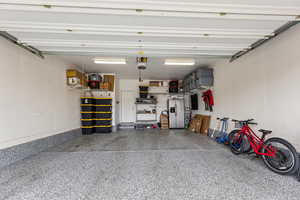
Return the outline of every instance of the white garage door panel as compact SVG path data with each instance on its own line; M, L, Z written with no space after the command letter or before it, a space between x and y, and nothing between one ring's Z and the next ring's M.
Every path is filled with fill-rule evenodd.
M127 77L132 74L131 78L136 77L136 63L131 63L121 67L113 66L109 68L103 65L101 69L93 64L90 57L82 62L81 56L111 56L134 57L144 55L152 59L174 57L189 57L195 59L197 66L208 66L220 59L229 58L238 52L247 51L253 43L259 40L268 38L273 35L274 31L290 21L296 21L300 11L300 0L254 0L250 1L240 0L162 0L89 0L85 1L75 0L52 0L48 1L38 0L0 0L0 31L5 31L17 37L19 42L38 48L45 54L67 56L66 59L77 65L85 65L88 72L96 70L115 72L121 77ZM177 79L185 76L188 70L182 71L172 68L164 70L163 62L159 62L157 66L152 66L145 73L146 78L155 77L159 69L158 78L163 79ZM79 57L71 57L75 55Z

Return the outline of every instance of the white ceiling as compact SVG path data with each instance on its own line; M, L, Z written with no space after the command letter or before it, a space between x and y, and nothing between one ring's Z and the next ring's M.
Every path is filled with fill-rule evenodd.
M167 67L163 65L163 59L169 57L189 57L197 59L197 66L211 65L221 59L227 58L242 50L247 50L251 44L260 39L272 36L275 30L290 21L299 20L300 10L300 0L294 0L201 0L107 0L0 0L0 31L6 31L19 39L19 42L33 46L47 54L57 55L77 65L84 66L87 71L117 72L121 77L128 78L137 77L135 57L143 55L149 57L148 69L144 72L145 78L162 79L179 78L191 71L193 67ZM98 56L123 56L128 58L128 64L124 66L116 66L94 65L91 59Z

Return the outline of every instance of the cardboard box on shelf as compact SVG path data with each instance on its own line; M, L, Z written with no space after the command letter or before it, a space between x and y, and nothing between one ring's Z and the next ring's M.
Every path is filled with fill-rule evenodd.
M150 81L149 84L150 87L159 87L160 85L160 81Z
M68 69L66 72L68 78L75 77L79 78L82 77L82 73L75 69Z
M80 81L81 82L79 78L75 77L68 77L67 80L67 85L69 86L73 86L80 85Z
M107 82L103 82L101 83L100 84L100 89L107 90L109 90L109 83Z
M108 83L108 90L113 92L114 91L115 77L114 75L104 75L104 82Z
M75 69L69 69L67 70L66 71L67 81L67 85L75 87L87 87L87 83L86 76L84 73L82 73Z
M88 83L87 78L85 73L83 73L80 80L80 84L84 87L87 87L88 85Z

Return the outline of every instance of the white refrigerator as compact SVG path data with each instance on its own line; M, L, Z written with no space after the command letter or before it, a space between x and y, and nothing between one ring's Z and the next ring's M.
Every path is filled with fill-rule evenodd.
M182 98L176 97L178 98L172 98L168 100L169 121L169 128L178 129L182 129L185 127L184 118L184 99Z

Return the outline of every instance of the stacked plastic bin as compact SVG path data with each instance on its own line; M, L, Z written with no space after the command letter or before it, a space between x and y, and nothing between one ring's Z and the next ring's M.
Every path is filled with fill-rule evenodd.
M93 103L93 97L82 97L81 100L81 120L82 130L82 134L87 135L92 134L94 133L93 120L93 114L94 110Z
M148 88L150 87L146 86L139 86L139 91L140 89L139 94L140 92L140 98L147 98L148 96Z
M94 125L95 133L108 133L112 132L112 98L94 98L94 109L95 107L94 115L94 119L93 121Z
M81 100L81 114L82 130L82 134L86 135L96 133L108 133L112 132L112 98L106 98L86 97L82 97Z

